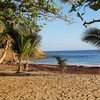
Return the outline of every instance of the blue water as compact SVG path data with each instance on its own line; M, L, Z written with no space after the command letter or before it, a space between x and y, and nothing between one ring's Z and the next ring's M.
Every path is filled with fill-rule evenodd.
M66 64L78 64L82 65L83 64L96 65L100 65L100 50L80 50L76 51L48 51L44 53L51 55L56 55L60 56L65 59L66 59ZM57 64L57 63L56 59L52 58L48 58L46 59L42 59L37 61L37 62L42 63L44 63Z

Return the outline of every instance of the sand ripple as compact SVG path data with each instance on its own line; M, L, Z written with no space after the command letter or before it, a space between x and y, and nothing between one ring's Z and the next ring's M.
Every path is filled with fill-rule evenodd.
M49 75L33 76L8 76L0 77L0 100L100 100L100 75L88 75L66 74L51 74L51 76L49 72Z

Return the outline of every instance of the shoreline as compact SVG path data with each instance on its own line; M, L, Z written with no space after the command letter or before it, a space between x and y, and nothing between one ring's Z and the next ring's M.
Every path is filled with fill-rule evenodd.
M100 65L98 64L66 64L66 66L75 66L78 67L76 66L88 67L100 67ZM51 65L58 66L60 64L48 63L30 63L32 66L32 64L41 65Z

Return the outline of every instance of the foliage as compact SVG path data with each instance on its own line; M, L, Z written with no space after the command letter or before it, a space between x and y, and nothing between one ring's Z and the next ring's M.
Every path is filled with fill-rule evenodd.
M0 48L4 48L6 44L6 42L9 38L9 41L11 39L7 33L7 30L5 25L1 20L0 22Z
M94 28L91 28L87 29L84 33L86 34L83 35L82 40L88 43L90 43L97 47L100 47L100 29Z
M66 67L66 63L64 62L67 60L62 58L62 57L55 55L47 55L50 57L56 58L57 62L62 70L63 70L63 72Z
M83 21L84 20L83 16L86 12L86 8L93 9L91 10L98 11L100 8L100 0L60 0L65 3L69 3L71 6L71 8L69 12L71 13L72 12L76 12L77 16ZM86 26L95 22L100 22L100 19L95 19L97 20L92 19L94 20L89 22L84 22L84 24L82 25Z
M32 24L37 25L37 20L47 20L49 18L58 18L68 21L66 16L62 16L61 12L61 8L57 7L57 4L53 1L55 0L0 0L0 20L6 23L10 23L14 25L19 23L24 24L29 27L29 23L30 25L32 21ZM28 20L28 23L25 23L25 20Z
M65 3L68 2L72 4L72 6L70 12L78 10L79 8L83 6L85 9L85 7L89 7L91 9L96 11L100 9L100 0L63 0L61 1Z
M31 56L34 52L34 48L38 46L40 44L41 38L41 37L38 33L38 31L41 31L39 30L38 29L40 27L37 27L37 32L36 30L34 33L34 29L30 28L31 27L26 27L22 25L21 25L19 29L19 33L23 35L24 37L28 36L32 37L31 42L30 40L30 45L31 45L29 49L29 56Z

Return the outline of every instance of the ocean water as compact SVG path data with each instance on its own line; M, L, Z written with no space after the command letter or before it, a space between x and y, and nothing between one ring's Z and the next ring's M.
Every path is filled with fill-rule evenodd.
M51 55L56 55L60 56L65 59L66 59L66 64L79 65L100 65L100 50L79 50L77 51L49 51L45 52L46 54ZM36 62L41 63L56 64L57 64L57 62L55 58L48 58L46 59L41 59L36 61Z

